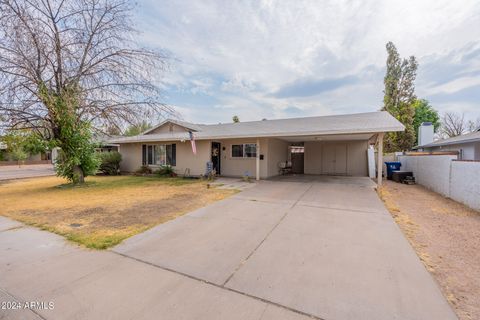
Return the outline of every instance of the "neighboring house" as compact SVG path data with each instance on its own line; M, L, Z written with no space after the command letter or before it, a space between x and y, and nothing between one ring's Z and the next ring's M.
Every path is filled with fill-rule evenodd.
M51 160L51 153L52 152L48 151L47 152L43 152L41 153L28 155L28 157L23 161L26 163L31 163L50 162ZM0 161L4 161L4 163L12 162L16 163L17 161L13 159L13 158L9 152L8 147L4 142L0 142Z
M428 124L422 124L421 129L419 132L419 146L415 147L418 151L434 152L439 151L449 151L458 152L458 158L461 160L480 160L480 128L473 132L450 138L434 141L428 138L421 143L421 137L422 133L426 133L424 136L430 137L430 128ZM431 126L432 136L433 138L433 126Z
M93 137L93 142L98 146L95 148L97 152L105 152L118 151L118 144L110 143L109 140L121 137L122 136L110 136L103 134L95 134Z
M166 164L172 165L178 174L202 175L206 173L208 162L216 170L217 174L236 177L248 175L258 179L271 177L279 174L279 164L292 161L292 168L296 168L297 173L360 176L368 176L367 150L377 139L381 140L385 132L404 131L404 126L387 112L371 112L357 114L256 121L208 125L196 124L174 120L167 120L138 136L111 139L109 143L119 144L119 151L122 155L121 171L133 172L143 165L155 167ZM193 154L190 139L190 132L194 137L197 153ZM377 160L382 164L382 154Z

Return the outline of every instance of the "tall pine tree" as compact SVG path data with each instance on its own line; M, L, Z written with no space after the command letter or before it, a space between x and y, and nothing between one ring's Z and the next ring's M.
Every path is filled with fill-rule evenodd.
M405 132L400 132L388 133L385 137L384 144L385 152L405 151L410 149L414 146L416 137L413 124L415 113L414 103L416 99L414 82L416 77L416 72L418 64L414 56L409 57L409 59L401 59L401 58L395 46L392 42L388 42L386 46L388 55L387 60L387 68L384 80L385 89L384 90L384 105L382 110L387 111L406 126Z

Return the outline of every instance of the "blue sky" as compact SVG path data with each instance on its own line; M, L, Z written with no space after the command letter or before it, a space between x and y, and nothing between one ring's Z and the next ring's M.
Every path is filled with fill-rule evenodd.
M480 118L480 1L408 0L398 1L386 0L346 1L339 0L255 1L181 1L141 0L135 14L136 27L141 31L140 40L143 45L162 49L169 57L169 70L158 72L158 81L164 91L165 102L176 107L184 120L202 123L230 122L233 115L238 115L242 121L291 117L376 111L382 106L386 54L385 43L393 40L403 58L414 54L419 61L416 89L418 97L430 100L431 104L442 113L448 111L464 112L468 119Z

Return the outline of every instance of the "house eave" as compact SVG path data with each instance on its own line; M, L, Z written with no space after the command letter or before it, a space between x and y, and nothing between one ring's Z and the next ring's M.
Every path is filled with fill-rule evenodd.
M230 134L201 136L201 135L195 137L195 140L216 140L231 139L254 138L278 138L283 137L320 136L342 135L347 134L375 134L385 132L393 132L404 131L404 126L399 126L395 127L391 127L363 130L340 130L318 131L288 132L266 133L242 134ZM130 143L153 142L162 141L178 141L189 140L188 132L181 136L168 136L158 137L147 135L142 135L117 139L109 141L111 143L121 144Z

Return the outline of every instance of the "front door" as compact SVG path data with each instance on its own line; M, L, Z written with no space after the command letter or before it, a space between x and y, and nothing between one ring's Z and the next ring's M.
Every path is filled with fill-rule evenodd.
M221 173L221 144L218 142L212 142L211 151L211 161L213 165L213 169L216 171L216 175L220 175Z

